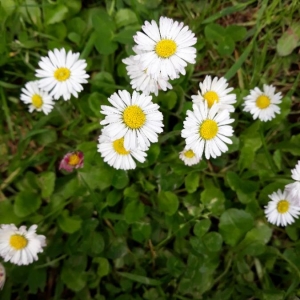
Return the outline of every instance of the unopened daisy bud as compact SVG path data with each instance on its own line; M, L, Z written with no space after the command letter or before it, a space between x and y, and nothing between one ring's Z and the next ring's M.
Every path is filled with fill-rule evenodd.
M268 196L271 200L265 208L265 213L268 220L271 223L278 226L286 226L291 224L297 219L300 214L300 207L293 204L287 192L279 190Z
M219 103L219 110L227 110L230 112L234 112L235 109L233 105L236 101L236 94L229 94L234 88L227 88L228 84L227 80L223 77L219 78L215 76L212 81L211 76L206 76L203 82L204 83L200 82L199 87L200 85L200 91L198 91L198 95L193 95L192 98L194 103L197 103L206 101L209 109L215 103Z
M59 167L60 170L64 170L68 172L72 172L75 169L82 168L84 165L84 154L80 151L73 151L75 152L70 152L65 155L61 161Z
M33 112L35 110L39 112L42 111L47 115L48 114L52 111L54 104L54 103L51 96L45 91L41 90L38 86L38 81L31 81L27 83L26 83L24 88L21 89L22 93L20 97L20 100L29 105L29 112Z
M48 52L48 56L42 57L39 63L40 69L36 70L36 76L43 79L39 79L39 87L49 92L55 98L53 99L58 99L62 96L65 100L69 100L72 95L78 99L78 93L83 90L82 84L87 83L86 79L90 76L87 74L85 69L87 65L86 61L83 59L79 59L79 53L72 53L72 51L66 52L64 48L60 49L61 50L56 49Z
M197 41L194 33L189 28L183 24L166 17L160 17L159 24L157 24L153 19L150 24L147 20L142 27L143 32L137 32L134 39L137 44L137 49L145 52L134 57L135 59L140 60L144 69L147 69L150 74L155 77L159 75L173 79L177 78L179 73L185 75L185 68L188 63L194 64L196 56L196 48L191 46L195 45Z
M291 170L292 175L291 177L296 181L292 183L285 186L285 188L293 203L300 206L300 161L298 161L298 162L294 169Z
M6 277L6 272L4 267L0 262L0 289L2 290L5 283Z
M259 119L264 122L269 121L275 118L275 114L280 114L280 107L277 105L280 104L282 100L282 96L280 92L275 94L275 86L263 84L263 92L257 87L250 91L250 95L244 97L245 102L243 104L245 112L249 112L253 115L253 119Z
M10 261L12 263L19 265L27 265L38 259L37 253L43 252L43 249L46 245L45 236L36 234L37 225L33 225L26 231L26 226L22 226L18 228L13 224L9 225L0 225L0 255L4 260L6 262Z
M186 164L184 165L191 166L197 164L200 162L200 157L192 150L188 148L185 148L181 153L180 151L179 158Z
M210 157L215 158L228 151L228 148L226 144L232 144L232 140L227 137L233 136L233 129L230 123L234 122L234 120L230 118L228 110L220 111L218 104L213 104L210 110L206 101L193 105L193 111L187 110L187 116L184 122L184 128L181 133L181 137L185 138L186 147L190 149L201 158L204 152L206 158L209 159Z

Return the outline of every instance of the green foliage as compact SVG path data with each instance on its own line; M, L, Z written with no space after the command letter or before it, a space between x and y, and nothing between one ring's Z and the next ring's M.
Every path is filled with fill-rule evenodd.
M154 300L177 299L231 300L252 299L270 300L297 299L300 295L299 220L285 228L270 225L264 217L264 207L268 202L270 194L291 182L290 173L300 155L299 108L299 7L298 1L192 1L130 0L104 1L1 0L0 5L0 97L1 101L0 120L0 224L38 225L38 233L47 236L47 245L36 263L21 267L1 261L6 269L7 281L0 295L1 300L20 299L128 300L139 299ZM137 169L130 171L116 170L107 165L97 151L97 139L100 133L100 105L108 105L108 96L120 89L132 90L122 59L132 55L133 37L146 21L157 20L162 15L184 22L197 35L197 63L186 68L186 75L172 81L173 89L152 97L164 115L164 132L159 137L159 142L151 145L145 163L137 163ZM229 146L229 151L216 159L204 159L196 166L188 167L177 157L185 145L180 135L186 111L192 107L191 95L195 95L205 75L226 77L237 96L236 111L232 114L234 131L233 144ZM66 101L58 100L54 110L47 116L37 112L30 114L19 100L21 89L27 81L34 79L38 61L50 49L64 47L78 53L87 61L90 78L79 97ZM273 85L284 95L280 115L266 124L253 120L249 114L242 111L242 103L249 90L264 83ZM58 170L59 163L66 152L80 149L84 154L84 167L69 173Z

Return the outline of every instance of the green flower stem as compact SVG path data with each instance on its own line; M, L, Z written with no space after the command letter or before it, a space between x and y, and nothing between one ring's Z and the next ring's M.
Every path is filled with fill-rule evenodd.
M62 260L68 256L65 254L57 258L42 265L39 265L35 267L35 269L46 268L44 267L52 266L57 262L61 260Z

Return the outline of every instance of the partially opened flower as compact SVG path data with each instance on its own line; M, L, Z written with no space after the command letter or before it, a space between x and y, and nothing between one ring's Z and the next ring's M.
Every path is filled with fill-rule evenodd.
M186 140L186 147L190 149L201 158L204 152L207 159L211 157L216 158L228 150L227 144L233 144L230 138L233 134L233 128L229 124L235 121L231 119L227 110L220 111L218 104L215 104L209 109L206 101L197 104L193 104L193 111L187 110L187 116L184 122L184 129L182 130L181 135Z
M51 96L45 91L41 90L38 86L38 81L30 81L25 84L25 88L21 89L22 93L20 97L20 100L29 105L29 112L33 112L35 110L40 112L41 111L47 115L48 114L52 111L54 104L54 103Z
M75 152L70 152L65 155L61 161L59 167L60 170L64 170L68 172L72 172L75 169L82 168L84 165L84 154L80 151L73 151Z
M9 225L0 225L0 255L6 262L9 261L12 263L19 265L27 265L38 259L37 253L43 252L43 248L46 247L45 236L36 234L37 225L33 225L26 231L26 226L22 226L18 229L13 223Z
M82 84L87 83L87 79L90 76L87 74L85 69L87 65L86 61L83 59L79 59L79 53L72 53L72 51L66 52L64 48L60 49L61 50L56 49L48 52L48 56L42 57L39 63L40 69L36 70L36 76L43 79L39 79L39 87L46 91L50 92L54 99L58 99L62 96L65 100L69 100L72 95L77 98L79 93L83 90Z
M300 214L300 207L293 204L290 199L287 192L279 190L268 196L271 200L265 208L265 213L268 220L271 223L278 226L286 226L293 223L297 219Z
M124 147L124 139L123 137L119 139L114 140L109 137L105 135L105 130L104 134L100 135L99 138L98 151L104 159L108 164L116 169L128 170L136 168L136 164L133 158L142 163L144 162L147 155L145 152L139 149L126 150Z
M253 119L259 119L264 122L269 121L275 118L275 114L280 114L280 107L277 105L280 104L282 100L282 96L280 92L275 94L275 86L263 84L263 92L257 86L252 90L250 90L250 94L244 98L245 101L243 105L245 112L249 112L253 115Z
M0 289L2 290L5 283L6 277L6 272L4 267L0 262Z
M200 157L192 150L188 148L185 148L181 153L180 151L179 158L186 164L184 165L191 166L197 164L200 162Z
M196 56L196 48L191 46L196 45L197 39L194 33L189 28L183 24L166 17L160 17L159 26L153 19L150 24L147 20L142 27L144 33L138 31L134 37L134 39L137 44L137 49L145 52L134 57L135 59L140 60L144 69L147 69L149 73L155 77L160 75L173 79L178 77L178 73L185 75L185 67L187 66L187 62L194 64Z
M193 95L192 98L194 103L198 103L201 102L206 101L208 105L208 108L211 108L214 103L218 103L221 111L225 109L230 112L234 112L234 108L233 104L236 103L236 94L229 94L234 88L227 88L228 84L227 80L223 77L219 78L215 76L212 81L211 76L206 76L203 82L204 83L200 82L199 87L200 85L200 91L198 91L198 95Z
M294 169L291 170L292 174L292 179L296 180L292 183L285 186L285 188L291 199L293 203L300 206L300 161L298 161L298 162Z
M159 106L151 101L153 97L137 93L135 90L131 96L127 90L119 91L115 93L108 99L112 106L101 105L101 113L105 115L105 119L100 122L101 125L105 125L105 133L114 140L120 139L124 137L124 146L126 150L133 150L139 148L142 150L148 150L150 143L154 143L158 141L158 133L162 133L163 122L162 124L163 116L159 110Z
M131 56L123 60L122 59L123 63L127 65L126 67L127 73L131 80L130 83L133 89L143 92L146 96L153 92L157 97L159 89L165 91L168 89L172 89L172 85L168 81L168 77L164 77L161 75L157 75L155 79L149 72L148 69L143 67L139 60L134 59L134 56ZM137 53L143 53L137 50L134 46L133 49Z

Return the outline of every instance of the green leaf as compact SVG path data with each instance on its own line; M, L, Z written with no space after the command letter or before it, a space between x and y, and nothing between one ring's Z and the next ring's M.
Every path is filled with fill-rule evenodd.
M3 200L5 201L0 201L0 216L1 224L10 224L12 223L16 225L20 224L22 220L15 214L13 204L12 206L11 201L7 200Z
M86 278L85 274L81 271L76 270L76 269L71 267L71 266L65 264L62 269L60 274L62 282L70 289L73 291L77 292L81 290L85 287L86 283Z
M116 170L114 173L112 180L112 186L116 188L117 189L122 189L126 187L128 185L129 181L128 175L126 171L122 170Z
M51 196L54 190L55 180L56 177L54 172L43 172L45 173L41 173L38 179L42 194L42 198L47 198Z
M213 213L217 215L219 215L224 211L224 207L225 197L222 191L219 189L213 186L208 186L210 187L205 187L205 189L201 194L200 198L202 203Z
M212 252L216 252L220 250L221 250L223 241L222 236L217 232L209 232L203 236L203 240L204 244L207 248L208 250Z
M204 33L207 39L210 40L217 41L215 42L223 41L225 37L225 28L220 25L215 23L211 23L211 24L206 25L204 29Z
M194 193L197 189L199 185L200 175L198 172L191 172L193 173L189 173L185 178L185 186L188 193Z
M65 232L71 234L77 231L81 228L82 220L77 216L69 216L69 212L67 210L63 210L62 214L57 219L59 227Z
M179 201L176 195L176 194L173 193L168 191L167 192L161 191L158 196L158 203L159 209L168 215L174 215L177 210L179 206Z
M62 21L66 18L68 13L68 9L65 5L61 4L56 4L55 2L55 4L44 6L44 13L45 21L47 25L61 22Z
M292 53L292 52L295 48L299 46L300 42L300 23L294 23L288 28L286 32L284 32L282 36L278 39L277 46L276 46L278 54L281 56L286 56Z
M202 237L209 229L211 225L211 221L208 219L203 219L205 220L201 220L196 223L193 230L194 234L198 237Z
M139 29L133 28L127 28L120 31L120 32L115 35L114 34L113 40L114 42L118 42L122 44L129 45L127 44L132 44L134 43L133 36L137 31Z
M123 277L131 280L137 282L148 285L152 285L154 286L161 285L161 282L158 280L143 276L135 274L123 272L118 272L119 275Z
M161 103L162 107L164 107L170 110L174 108L177 102L178 97L175 91L169 91L165 93L159 93L158 98L158 102Z
M46 284L47 275L46 273L46 269L44 268L42 269L33 269L29 271L28 277L29 293L36 294L40 288L41 291L43 291Z
M118 190L114 189L115 190L110 191L107 196L106 199L106 201L109 206L113 206L117 204L122 198L122 192Z
M243 27L236 25L230 25L225 29L225 33L227 37L229 37L234 41L242 41L245 37L247 33L247 31L245 27Z
M138 21L136 14L131 10L129 9L121 9L119 10L118 10L115 16L115 20L117 28L118 28L129 25L135 23L139 22Z
M14 205L14 210L15 214L19 217L25 217L33 213L38 210L42 202L39 196L31 192L25 191L21 191L16 197Z
M144 206L141 202L133 200L134 201L129 202L126 207L124 212L125 220L128 224L130 224L136 222L141 218L144 216Z
M98 276L103 277L109 274L110 270L110 265L108 259L102 257L98 257L94 259L93 262L95 262L99 264L97 271Z
M219 228L225 242L225 243L230 245L234 247L253 226L254 221L252 216L248 213L242 210L234 209L236 208L232 208L227 210L221 215L220 219Z

